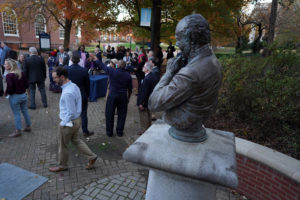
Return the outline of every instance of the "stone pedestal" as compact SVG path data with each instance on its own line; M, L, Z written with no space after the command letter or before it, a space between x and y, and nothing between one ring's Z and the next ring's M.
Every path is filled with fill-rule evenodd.
M202 143L188 143L177 140L170 136L168 132L170 126L160 121L153 125L125 151L123 155L124 159L133 162L150 167L150 171L147 188L146 200L166 200L170 199L175 200L202 200L212 200L216 199L215 194L216 186L220 185L232 188L236 188L238 184L236 169L235 144L233 133L210 129L206 129L207 133L207 140Z

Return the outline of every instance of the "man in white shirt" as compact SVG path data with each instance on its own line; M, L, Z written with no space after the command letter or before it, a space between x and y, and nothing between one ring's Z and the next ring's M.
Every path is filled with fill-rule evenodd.
M49 171L53 172L57 172L69 169L68 168L68 145L70 141L78 149L80 153L87 156L89 160L88 166L87 164L86 169L92 169L94 164L97 159L97 155L91 151L89 147L80 139L78 131L81 126L81 120L80 115L82 110L81 105L81 95L80 90L77 85L71 82L68 78L68 72L66 68L58 67L52 74L54 79L57 84L62 85L62 92L59 105L60 111L59 116L61 120L60 124L59 140L59 166L50 167Z

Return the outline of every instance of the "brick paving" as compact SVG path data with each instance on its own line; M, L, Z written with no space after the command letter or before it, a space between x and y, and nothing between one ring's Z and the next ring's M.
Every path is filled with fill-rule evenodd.
M48 108L43 108L39 92L36 92L36 96L37 110L28 110L32 121L32 133L23 133L21 137L15 138L9 138L8 136L14 129L13 115L7 99L0 96L0 163L5 162L9 163L38 174L48 178L50 180L24 198L30 200L41 199L45 200L66 199L144 199L147 179L148 170L143 167L123 160L122 155L126 148L136 140L139 127L139 119L137 109L135 105L136 101L136 97L132 96L128 109L128 113L124 132L126 136L109 138L105 134L105 98L100 98L95 102L90 102L88 107L89 129L96 134L85 140L91 149L99 156L94 169L90 170L85 169L87 162L86 158L78 154L77 150L71 144L69 147L69 170L57 173L48 172L49 167L57 164L57 138L59 118L58 119L59 110L58 105L60 94L51 93L47 89ZM239 199L239 195L233 195L224 188L219 188L217 192L217 196L219 200L226 200ZM48 85L48 79L45 84Z
M138 172L130 172L122 173L111 176L101 179L97 182L93 182L82 188L74 192L70 195L64 198L64 200L73 200L78 199L87 200L91 199L108 200L114 200L125 199L136 200L145 199L147 171L142 171Z

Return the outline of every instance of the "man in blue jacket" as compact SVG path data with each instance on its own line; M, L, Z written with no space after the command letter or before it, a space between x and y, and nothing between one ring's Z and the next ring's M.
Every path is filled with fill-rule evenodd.
M116 69L109 67L102 63L102 61L98 60L96 56L93 59L100 68L107 72L109 76L110 85L108 98L106 104L106 133L108 137L113 137L114 118L115 110L117 107L118 119L117 126L116 130L119 137L122 137L124 133L123 132L126 119L128 103L132 92L132 80L131 76L125 69L126 64L123 60L119 60L116 66Z
M5 74L4 73L5 70L4 65L5 60L7 57L8 53L11 49L3 42L1 42L0 45L1 50L0 57L0 65L2 68L2 73L1 72L0 75L0 96L3 96L3 81L2 74Z
M81 93L82 99L82 110L81 115L82 125L82 129L84 137L87 137L92 135L95 133L88 130L88 119L87 117L88 99L90 91L90 83L88 71L87 69L80 66L78 64L80 60L80 56L78 52L79 51L73 51L71 60L73 63L71 66L67 67L68 71L68 78L79 87Z

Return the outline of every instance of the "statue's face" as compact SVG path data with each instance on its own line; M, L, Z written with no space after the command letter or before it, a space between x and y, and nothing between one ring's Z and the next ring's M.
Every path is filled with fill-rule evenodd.
M190 51L190 43L188 35L184 34L186 33L185 29L187 28L185 20L182 20L177 24L175 36L176 38L176 44L180 49L182 51L183 57L187 58Z

